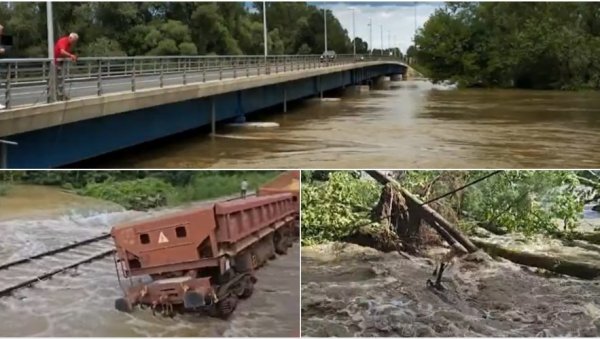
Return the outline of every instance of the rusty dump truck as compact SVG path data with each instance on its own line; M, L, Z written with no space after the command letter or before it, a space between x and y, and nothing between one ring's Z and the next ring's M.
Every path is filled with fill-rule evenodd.
M152 307L153 312L157 310L166 315L174 315L176 310L205 312L210 315L226 318L234 311L238 300L250 297L256 279L253 272L277 254L284 254L293 242L294 234L298 228L299 210L298 192L284 186L295 177L295 173L287 172L257 191L259 195L207 204L181 212L150 219L115 226L110 232L116 246L115 259L117 274L124 296L115 300L115 307L122 312L131 312L136 305ZM146 279L134 283L133 277Z

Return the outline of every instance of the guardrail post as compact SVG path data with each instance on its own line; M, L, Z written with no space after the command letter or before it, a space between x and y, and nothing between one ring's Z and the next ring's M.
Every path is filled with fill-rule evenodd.
M65 89L65 81L66 73L65 68L67 67L68 63L63 62L63 63L60 68L60 76L58 84L58 95L60 96L60 100L62 101L66 100Z
M223 66L223 62L220 58L219 60L219 80L222 80Z
M279 58L276 58L275 62L276 64L276 74L278 74L279 70Z
M91 63L92 62L88 63L88 78L90 78L91 80L92 75L91 77L92 71Z
M287 57L284 57L283 62L284 69L283 70L285 73L287 70L287 66L286 68L287 61Z
M131 86L132 92L135 92L136 90L136 86L135 77L136 67L135 60L134 58L132 65L132 69Z
M102 60L98 60L98 67L97 86L97 95L100 96L103 94L102 83Z
M203 80L201 81L206 82L206 63L204 60L202 63L202 74Z
M160 68L159 83L160 88L163 88L164 82L164 61L161 57L160 62Z
M186 59L184 63L183 74L183 85L187 85L187 66L188 60Z
M236 79L237 77L237 68L238 64L237 59L232 59L233 71L233 78Z
M12 64L9 63L8 65L6 82L5 97L5 103L4 105L6 109L10 109L11 107L11 78Z
M107 69L107 76L110 77L111 69L111 65L110 60L108 60Z
M270 65L270 60L267 58L265 61L265 68L266 66L265 71L268 76L269 75L271 74Z
M246 72L246 77L249 77L250 75L249 69L250 65L250 64L249 60L251 59L245 58Z

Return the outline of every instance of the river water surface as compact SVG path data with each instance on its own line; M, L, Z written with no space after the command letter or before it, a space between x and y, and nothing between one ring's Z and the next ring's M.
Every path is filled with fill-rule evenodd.
M340 102L322 102L306 101L290 107L289 113L251 118L280 123L279 129L246 130L221 128L217 137L202 135L183 137L128 154L103 160L102 167L188 168L369 168L374 166L380 168L586 168L600 167L600 94L596 92L576 92L472 89L456 90L422 81L394 82L386 89L355 95L345 95Z
M9 297L0 298L0 336L171 336L271 336L286 337L299 335L299 248L296 244L285 256L279 256L257 272L257 283L252 297L239 303L237 309L228 321L188 314L178 315L174 319L151 315L151 311L138 309L130 315L114 310L114 299L122 295L117 281L112 257L90 263L36 284L31 288L19 290ZM178 210L185 207L172 208L145 213L125 210L114 204L78 196L54 188L31 186L14 186L9 191L8 196L0 198L0 264L55 248L109 231L111 226L117 223Z

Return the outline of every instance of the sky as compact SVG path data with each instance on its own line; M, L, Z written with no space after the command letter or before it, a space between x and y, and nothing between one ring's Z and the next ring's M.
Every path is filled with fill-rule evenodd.
M368 42L377 49L381 48L381 28L383 25L383 48L388 48L390 44L394 47L399 47L403 54L412 43L415 30L415 7L416 9L416 20L417 28L421 27L435 10L443 6L443 2L313 2L311 3L321 8L325 7L330 10L337 17L341 24L348 32L350 38L352 39L353 33L353 18L352 9L354 8L356 36ZM369 41L369 18L372 18L373 27L372 32L372 45Z

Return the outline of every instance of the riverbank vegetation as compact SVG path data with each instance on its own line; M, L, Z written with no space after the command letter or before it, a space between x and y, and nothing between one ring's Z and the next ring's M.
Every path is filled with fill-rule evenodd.
M594 2L461 2L446 4L443 8L436 10L416 36L416 61L433 80L454 80L465 86L504 87L547 89L600 89L600 3Z
M479 227L497 234L520 233L525 235L544 234L556 237L571 237L578 234L577 229L585 204L597 199L600 179L594 171L502 171L474 185L431 203L429 205L468 234ZM372 211L377 204L382 186L359 172L345 171L334 172L320 171L303 171L302 199L303 245L344 239L367 225L377 225L380 220L374 220ZM493 171L404 171L395 173L397 180L403 187L425 202L491 173Z
M78 2L54 2L53 6L56 37L75 31L79 33L80 40L75 48L77 54L81 56L194 55L263 55L263 2ZM323 9L305 2L267 2L268 42L269 54L321 54L324 49ZM0 5L0 21L4 27L4 33L15 37L15 46L11 52L13 57L46 57L46 2L5 2ZM352 39L331 11L327 11L328 48L338 53L352 53ZM357 37L356 53L365 53L368 47L366 42Z
M249 185L249 190L255 190L261 185L274 178L279 173L274 171L6 171L0 173L0 194L2 186L19 183L58 186L81 195L93 197L114 202L128 209L145 210L152 208L220 197L239 193L241 182L245 179Z

